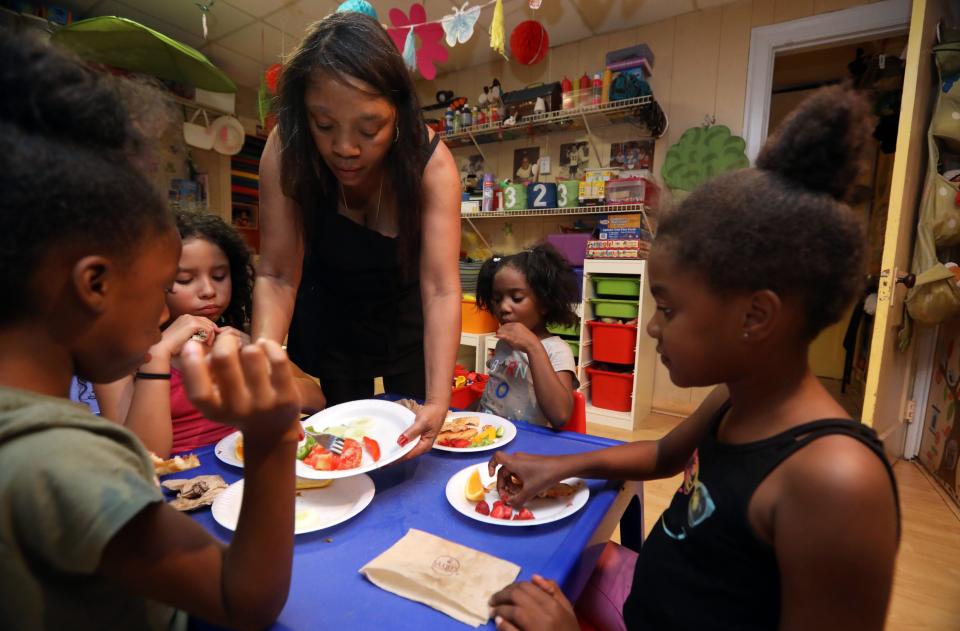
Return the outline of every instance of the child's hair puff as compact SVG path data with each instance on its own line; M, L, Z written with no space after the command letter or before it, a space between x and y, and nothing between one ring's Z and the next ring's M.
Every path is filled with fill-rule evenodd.
M31 289L32 275L46 257L59 250L72 249L84 253L105 253L126 261L149 234L167 230L171 224L163 202L136 165L144 147L125 106L115 78L92 71L70 55L36 39L15 35L0 27L0 121L0 294L9 297L0 304L0 323L14 323L37 310L36 297Z
M865 237L862 221L844 202L859 172L861 155L871 130L870 111L866 99L844 86L823 88L804 101L766 142L754 168L725 173L705 183L662 219L655 246L669 250L676 264L697 273L717 292L772 290L781 295L800 296L805 310L805 336L808 340L839 319L863 286Z
M254 271L248 246L238 232L219 216L203 212L180 211L176 215L176 225L182 241L192 238L202 239L221 248L229 261L231 280L231 301L221 317L223 324L242 330L246 330L252 313L252 302Z
M511 255L496 255L484 262L477 279L477 303L480 308L494 313L493 286L496 273L506 265L522 272L540 307L545 313L545 322L571 326L580 321L573 306L581 301L581 289L577 282L576 277L568 261L549 243L541 243L528 250Z

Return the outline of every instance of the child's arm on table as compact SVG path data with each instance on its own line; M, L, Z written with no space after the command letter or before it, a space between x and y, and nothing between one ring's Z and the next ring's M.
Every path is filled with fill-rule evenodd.
M182 355L186 389L192 401L206 417L237 426L245 435L245 479L242 510L232 543L225 547L193 520L162 503L151 504L125 525L106 547L97 572L151 599L163 601L213 623L231 628L262 628L273 622L287 600L292 561L295 481L293 464L298 434L297 419L300 406L289 361L277 343L266 341L240 348L233 335L216 340L210 358L204 358L201 345L189 342Z
M170 455L173 443L170 379L137 379L127 377L114 383L94 386L103 415L124 425L137 436L148 450L164 458ZM178 355L186 342L199 331L205 331L209 345L216 335L216 325L208 318L190 315L181 315L163 331L162 340L149 349L150 359L138 369L141 373L170 374L172 358Z
M507 454L502 451L495 452L488 464L489 474L493 476L497 465L501 465L497 481L498 491L507 496L512 507L521 507L538 493L563 479L574 476L608 479L642 480L669 477L682 470L708 427L716 411L728 396L727 387L721 386L714 389L694 412L664 437L656 441L639 441L598 450L562 456L543 456L521 453ZM519 485L511 480L512 475L520 479Z
M881 460L865 446L845 436L827 436L813 442L781 465L783 480L770 518L769 539L775 550L781 577L781 631L808 629L835 630L851 629L880 630L884 627L898 542L896 507L890 478Z
M560 429L569 421L573 411L573 376L566 371L557 372L553 366L541 340L524 325L517 323L508 323L501 326L496 335L515 349L523 352L527 355L538 405L555 430Z

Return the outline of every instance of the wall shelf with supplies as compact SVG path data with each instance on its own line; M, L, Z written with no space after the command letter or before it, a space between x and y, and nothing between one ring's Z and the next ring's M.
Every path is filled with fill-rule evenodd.
M648 212L652 210L643 204L622 204L618 205L602 205L562 208L540 208L502 211L494 211L461 213L461 219L478 219L512 217L538 217L590 215L597 214L616 214L642 212Z

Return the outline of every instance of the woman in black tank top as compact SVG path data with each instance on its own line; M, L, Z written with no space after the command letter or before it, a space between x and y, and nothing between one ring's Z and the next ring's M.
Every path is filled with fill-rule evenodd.
M387 391L427 399L414 424L400 438L400 444L421 437L414 455L428 451L447 411L459 334L460 290L458 273L460 180L451 153L424 125L412 80L389 36L376 21L358 12L335 13L311 26L300 45L284 65L279 84L279 125L269 137L261 162L261 254L254 291L253 336L282 340L289 333L288 352L293 361L320 380L330 404L372 397L374 377L383 376Z
M499 463L498 488L517 507L556 481L571 476L643 480L685 473L682 485L637 555L610 547L604 556L612 565L595 574L576 608L587 621L604 630L639 629L883 629L899 535L899 512L895 478L874 430L850 419L811 372L807 357L810 342L822 329L839 320L859 290L864 262L864 233L860 220L843 201L870 133L868 104L854 93L836 86L817 92L800 106L765 145L754 168L720 175L691 194L678 208L663 217L647 265L657 312L646 326L674 383L682 388L722 383L695 413L661 440L640 442L573 456L493 455L490 471ZM495 613L518 629L578 629L571 605L555 583L538 579L506 587L491 600ZM612 576L632 576L630 586L608 579Z

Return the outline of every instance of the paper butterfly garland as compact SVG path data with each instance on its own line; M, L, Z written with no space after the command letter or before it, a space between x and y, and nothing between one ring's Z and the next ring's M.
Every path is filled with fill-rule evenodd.
M433 80L436 76L435 63L447 61L448 52L441 42L444 36L444 28L437 22L427 23L426 12L422 4L415 3L410 6L409 17L401 9L393 8L388 12L393 27L388 29L388 33L398 50L402 52L405 63L412 71L417 69L426 80ZM416 50L415 37L420 39L420 48Z
M441 21L446 37L446 42L449 47L454 47L456 43L465 44L473 35L474 27L480 15L481 9L479 6L467 8L469 2L465 2L460 9L453 7L454 13L443 17Z

